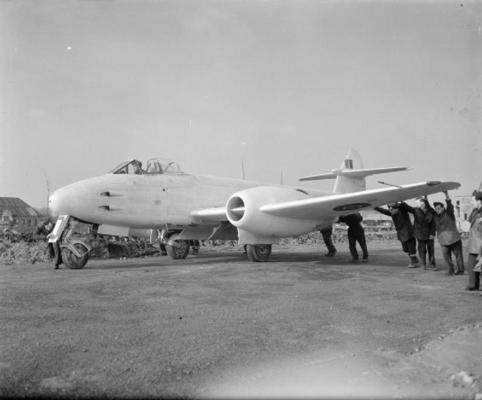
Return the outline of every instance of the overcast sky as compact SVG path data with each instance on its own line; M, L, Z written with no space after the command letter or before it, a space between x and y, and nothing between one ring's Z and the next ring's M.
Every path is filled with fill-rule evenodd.
M186 172L241 177L240 159L244 159L247 178L278 184L282 171L285 184L296 184L297 178L337 168L351 146L363 156L365 167L408 166L411 171L368 178L369 187L378 187L377 178L400 184L436 179L461 181L463 187L454 195L469 194L482 180L481 83L482 3L457 1L417 2L244 1L0 1L0 106L1 110L0 163L0 196L18 196L34 206L45 205L47 176L52 190L80 179L105 173L124 159L161 156L177 160ZM328 188L326 181L308 184Z

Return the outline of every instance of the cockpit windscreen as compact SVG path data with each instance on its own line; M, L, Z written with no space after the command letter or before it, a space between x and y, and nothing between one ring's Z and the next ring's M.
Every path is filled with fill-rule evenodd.
M153 158L146 161L145 168L143 168L143 163L138 160L134 159L126 161L122 163L112 170L111 173L116 174L135 174L139 175L144 174L148 175L171 174L179 174L184 173L177 162L160 158Z

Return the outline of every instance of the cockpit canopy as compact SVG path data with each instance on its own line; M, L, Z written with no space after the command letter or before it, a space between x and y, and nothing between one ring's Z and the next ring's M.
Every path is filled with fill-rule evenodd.
M139 160L133 159L125 161L112 170L110 173L117 174L137 174L139 175L144 174L148 175L171 174L179 174L184 173L177 162L160 158L153 158L148 160L145 165L145 169L143 169L143 164Z

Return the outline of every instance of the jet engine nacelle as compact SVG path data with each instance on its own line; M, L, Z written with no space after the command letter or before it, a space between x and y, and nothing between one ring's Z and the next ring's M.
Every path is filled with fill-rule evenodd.
M312 231L316 229L317 221L306 219L295 219L278 216L261 211L260 207L272 203L277 203L285 201L291 201L310 198L306 191L286 187L268 186L261 186L248 189L235 193L228 200L226 206L227 216L230 223L241 230L247 231L260 237L273 237L277 238L295 236Z

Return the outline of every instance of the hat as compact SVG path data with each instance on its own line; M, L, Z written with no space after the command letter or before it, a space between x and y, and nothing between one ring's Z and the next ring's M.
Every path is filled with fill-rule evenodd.
M476 200L482 200L482 190L474 190L474 193L473 191L472 196L474 196Z

